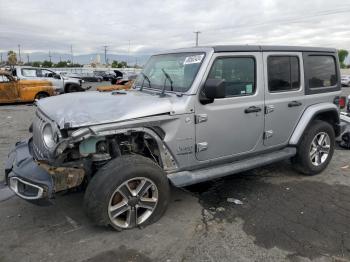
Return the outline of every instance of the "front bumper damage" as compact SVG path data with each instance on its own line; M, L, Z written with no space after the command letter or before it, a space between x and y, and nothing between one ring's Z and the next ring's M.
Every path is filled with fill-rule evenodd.
M86 173L83 166L78 167L64 166L54 166L44 162L34 160L32 152L32 138L16 143L14 148L9 153L5 166L5 174L6 182L10 189L14 191L18 196L26 200L33 202L36 200L43 199L47 200L53 198L54 194L57 192L79 186L83 181Z

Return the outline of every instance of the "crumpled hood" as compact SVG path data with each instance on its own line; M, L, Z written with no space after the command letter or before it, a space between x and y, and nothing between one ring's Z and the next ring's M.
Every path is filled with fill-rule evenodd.
M157 95L150 94L132 90L134 91L120 91L127 94L113 94L109 92L81 92L65 94L47 98L38 101L38 108L52 120L56 122L61 129L69 125L70 128L115 122L171 112L173 108L169 98L161 98Z

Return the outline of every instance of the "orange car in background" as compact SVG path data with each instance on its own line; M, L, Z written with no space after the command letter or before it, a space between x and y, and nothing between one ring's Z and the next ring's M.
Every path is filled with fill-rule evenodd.
M47 97L52 96L56 94L53 87L52 83L50 81L38 80L17 80L11 75L5 71L0 71L0 104L8 103L23 102L32 102L36 99L41 99Z
M96 91L105 92L120 90L127 90L131 88L134 82L134 80L123 80L118 82L117 83L117 84L105 86L100 86L96 88L98 90Z

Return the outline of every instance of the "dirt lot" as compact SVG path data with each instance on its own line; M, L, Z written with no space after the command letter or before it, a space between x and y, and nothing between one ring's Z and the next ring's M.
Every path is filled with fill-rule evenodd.
M40 207L34 206L13 196L5 189L0 189L0 261L184 261L350 261L350 151L337 149L329 168L320 175L312 177L304 177L293 171L291 164L287 161L234 176L182 189L172 189L172 201L164 217L157 223L142 230L138 229L117 233L110 230L93 226L85 217L81 205L83 193L72 193L57 196L52 206ZM3 163L10 147L18 140L27 136L27 132L35 107L28 105L0 106L0 169L3 170ZM241 200L243 204L239 205L229 202L230 198ZM350 88L344 90L344 94L350 94ZM4 177L1 172L0 180Z

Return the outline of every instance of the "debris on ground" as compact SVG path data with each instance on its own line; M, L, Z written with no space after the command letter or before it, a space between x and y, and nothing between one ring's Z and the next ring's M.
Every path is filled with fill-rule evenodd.
M243 202L241 200L232 198L227 198L227 202L236 204L237 205L243 205Z
M220 212L224 212L226 209L223 207L219 207L215 209L217 210L215 211Z

